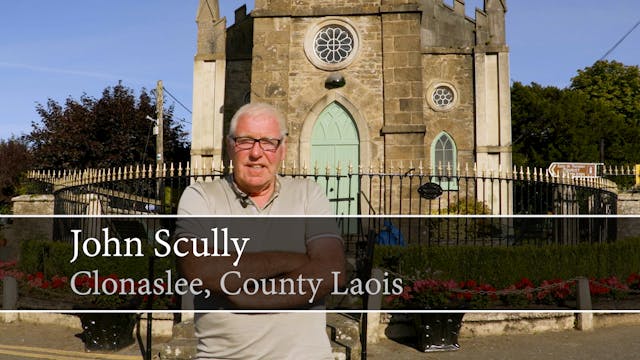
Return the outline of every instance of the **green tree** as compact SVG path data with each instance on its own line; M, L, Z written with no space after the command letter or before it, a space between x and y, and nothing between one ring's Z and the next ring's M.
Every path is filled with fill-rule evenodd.
M639 66L628 66L616 61L597 61L594 65L578 71L578 75L572 78L571 89L582 91L590 98L595 99L599 99L610 106L617 112L623 115L626 121L629 125L636 126L640 125L640 70Z
M33 158L25 140L26 139L13 137L8 140L0 140L0 213L6 213L10 207L10 201L12 197L19 194L19 190L20 182L24 175L24 173L30 169L33 163Z
M604 117L600 119L606 129L616 125L620 127L614 138L608 133L602 134L605 144L605 159L608 164L617 165L625 165L640 163L640 112L640 69L637 65L633 66L628 66L616 61L597 61L594 65L578 71L578 75L572 79L571 89L581 92L591 99L599 101L609 107L623 118L622 123L614 121L610 118Z
M50 98L45 105L38 104L36 109L41 118L39 123L32 123L33 130L27 137L31 143L38 167L46 169L67 169L104 168L131 165L142 163L155 163L155 138L152 132L153 123L146 119L147 115L156 118L155 101L144 88L136 99L132 90L119 83L115 86L105 88L100 99L83 94L78 100L68 97L63 106ZM187 161L189 154L185 131L181 124L173 120L173 107L164 110L164 151L166 161Z
M609 148L608 156L615 156L617 161L624 157L624 145L621 133L623 126L622 117L604 102L589 97L583 92L570 89L561 89L552 86L544 87L534 83L527 86L515 81L511 89L513 138L513 160L515 165L522 166L545 168L553 161L598 162L600 159L600 139L607 139Z

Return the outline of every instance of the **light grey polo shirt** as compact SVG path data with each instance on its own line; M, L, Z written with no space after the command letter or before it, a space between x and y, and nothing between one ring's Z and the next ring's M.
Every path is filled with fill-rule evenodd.
M180 200L177 214L202 215L329 215L334 214L324 193L318 184L310 179L293 178L278 176L276 183L276 190L264 208L259 209L248 196L238 189L233 180L232 175L209 182L197 182L188 187L184 192Z
M230 177L209 182L194 183L185 190L179 202L178 215L247 215L247 220L238 227L244 237L245 231L258 238L263 234L270 234L267 241L249 241L247 245L248 251L279 251L306 252L307 243L317 238L336 237L341 239L333 218L326 218L334 224L327 227L326 222L308 221L299 218L288 220L266 218L258 220L252 216L267 215L276 216L289 215L302 216L333 215L330 204L320 186L310 179L296 179L278 176L276 190L264 208L260 209L243 193L237 188ZM316 312L304 313L274 313L259 315L225 313L195 312L195 328L198 339L197 359L317 359L328 360L333 358L325 328L325 314ZM211 227L210 222L203 226L188 219L179 219L175 234L188 233L207 233ZM196 298L195 309L211 309L210 305ZM220 225L234 223L237 219L222 219Z

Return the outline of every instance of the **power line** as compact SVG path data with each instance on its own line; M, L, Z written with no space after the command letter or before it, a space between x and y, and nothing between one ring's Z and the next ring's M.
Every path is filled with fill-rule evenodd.
M629 35L640 25L640 19L639 21L635 23L635 24L619 41L615 43L613 47L606 52L599 60L600 61L604 60L607 56L619 46L626 38Z
M163 87L164 91L174 100L182 107L188 112L191 114L192 114L192 111L189 109L172 94L165 88L167 87Z

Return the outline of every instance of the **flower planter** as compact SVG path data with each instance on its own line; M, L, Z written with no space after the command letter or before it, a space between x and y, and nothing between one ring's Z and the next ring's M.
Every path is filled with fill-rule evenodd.
M83 331L81 337L85 345L85 351L117 351L134 343L133 331L136 321L136 314L128 313L81 313L77 314L81 321Z
M417 349L423 352L446 351L450 351L459 349L458 337L461 326L464 313L416 313L414 316L414 325L417 337Z

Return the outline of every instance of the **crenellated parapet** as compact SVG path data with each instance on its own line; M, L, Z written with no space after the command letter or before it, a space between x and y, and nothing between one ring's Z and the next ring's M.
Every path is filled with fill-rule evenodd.
M441 0L327 0L323 1L307 0L256 0L252 16L257 17L290 16L347 16L355 14L363 15L368 14L372 15L407 12L422 12L421 46L425 52L469 52L473 49L484 51L501 51L506 48L505 27L506 0L485 0L483 9L475 9L475 19L466 16L465 0L453 0L453 6L446 4Z
M505 14L507 10L506 5L506 0L485 0L484 5L484 10L476 9L476 47L490 51L504 51L506 48L505 23Z
M506 4L505 0L485 0L483 9L475 9L475 20L466 15L464 0L454 0L452 7L440 0L419 0L419 8L422 12L421 43L423 52L430 53L463 53L491 48L491 51L502 51L506 50L505 31L505 20Z

